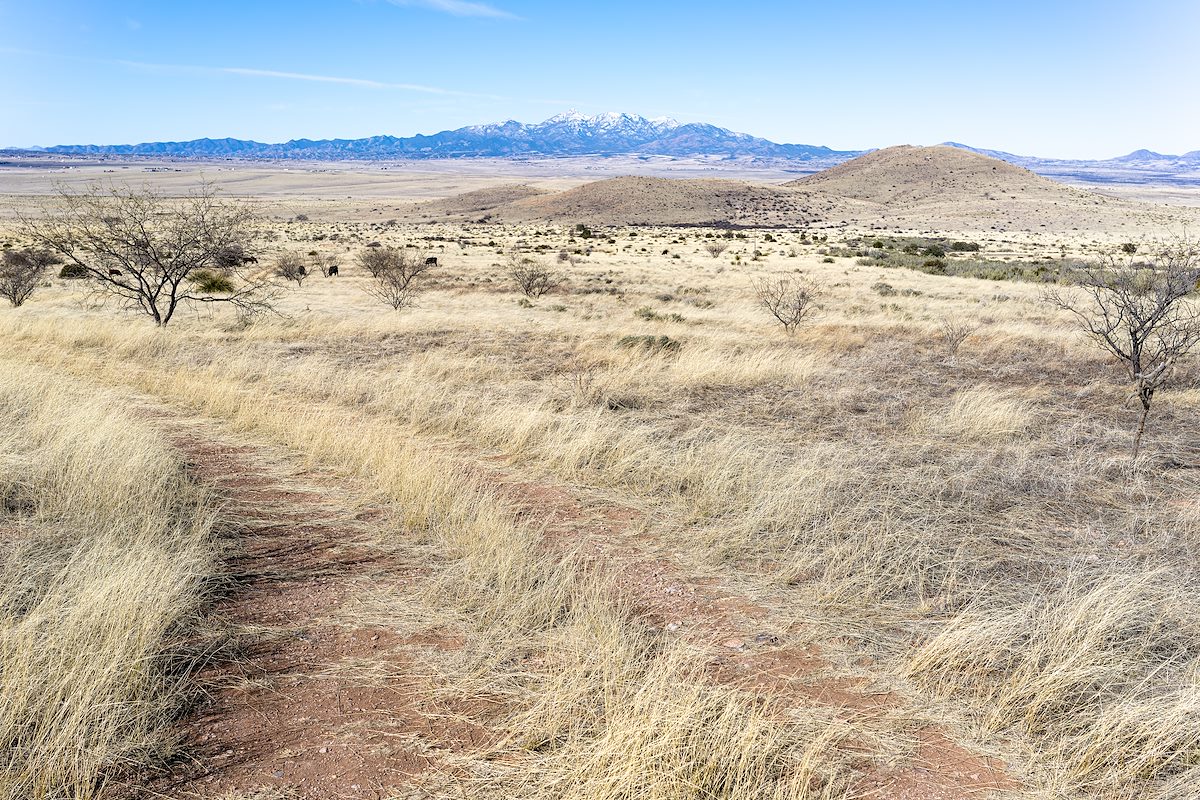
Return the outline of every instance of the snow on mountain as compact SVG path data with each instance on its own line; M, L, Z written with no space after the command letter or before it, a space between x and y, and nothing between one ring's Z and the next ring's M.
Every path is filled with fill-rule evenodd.
M760 138L701 123L682 124L667 117L649 118L614 111L588 117L573 109L529 125L512 120L405 138L379 136L362 139L294 140L279 145L232 139L145 143L134 145L69 145L46 148L49 152L67 154L122 155L148 155L182 157L217 157L335 159L441 158L590 155L609 155L643 153L677 157L688 156L755 157L807 160L856 155L808 145L777 144Z

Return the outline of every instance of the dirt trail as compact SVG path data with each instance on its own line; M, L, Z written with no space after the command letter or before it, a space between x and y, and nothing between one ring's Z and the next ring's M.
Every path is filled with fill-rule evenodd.
M236 545L229 565L235 585L216 610L232 626L242 651L236 661L214 665L200 679L209 689L208 700L183 722L185 762L168 777L150 784L146 797L202 798L279 790L279 796L301 799L382 798L391 796L438 759L433 740L452 750L470 743L475 733L468 728L433 730L414 705L428 687L411 669L405 651L406 639L388 628L355 625L346 609L367 591L385 586L395 588L419 577L423 567L378 544L388 519L349 479L301 467L294 457L275 447L227 440L214 420L184 420L157 408L148 411L188 460L197 479L213 486L226 500ZM355 667L371 664L370 674Z
M496 459L487 459L486 470L476 465L476 474L495 483L520 513L545 522L547 535L562 545L584 543L586 551L617 575L619 585L634 593L638 613L659 628L709 648L709 673L718 681L769 694L800 705L815 703L832 707L853 718L878 717L903 709L907 699L876 687L869 660L858 661L865 676L841 676L818 644L806 641L811 632L797 629L794 623L780 624L762 601L726 584L719 578L696 574L671 555L652 552L656 542L641 530L654 523L641 513L580 487L533 481L509 471ZM1020 788L1001 760L972 752L956 743L947 732L931 724L911 731L915 741L912 756L869 773L856 789L862 796L889 800L977 800L999 791Z
M193 465L196 475L225 494L243 551L233 562L238 584L219 610L244 631L245 658L233 669L223 664L206 677L218 685L207 704L184 723L191 764L151 786L149 797L197 798L271 787L286 789L296 800L392 797L437 763L439 756L482 745L487 732L461 720L434 724L417 706L431 689L405 654L411 644L451 648L458 642L407 638L390 629L355 624L343 607L372 588L399 589L422 575L428 564L380 543L395 540L401 526L388 524L385 513L353 479L302 467L296 456L275 445L234 440L220 432L222 422L179 415L150 401L145 406ZM898 713L906 700L874 689L871 678L832 677L821 649L805 641L805 633L780 624L754 596L720 578L701 576L647 532L643 513L583 487L556 483L497 462L494 457L452 449L475 473L498 486L522 513L546 523L549 540L572 546L580 544L634 593L638 610L650 623L710 647L710 673L719 681L755 688L798 704L818 702L853 715ZM964 800L1019 787L999 761L963 749L935 726L910 730L918 743L914 754L872 774L860 788L864 796L912 800ZM364 665L373 665L375 678L361 673Z

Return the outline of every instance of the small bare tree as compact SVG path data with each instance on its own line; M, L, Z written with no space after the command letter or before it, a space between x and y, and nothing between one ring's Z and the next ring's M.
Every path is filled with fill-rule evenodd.
M19 307L30 298L42 281L46 272L51 265L62 262L47 250L21 249L19 250L5 250L0 261L0 297L7 298L14 307Z
M1124 255L1106 254L1099 266L1081 270L1074 275L1078 290L1052 290L1045 295L1050 303L1075 315L1085 334L1118 359L1128 372L1142 409L1133 447L1133 459L1136 463L1153 397L1168 382L1175 367L1200 341L1200 308L1189 298L1195 291L1200 280L1200 245L1186 237L1155 245L1153 258L1136 263L1127 248L1121 248Z
M713 259L719 258L729 247L728 242L721 240L715 240L704 243L703 248Z
M304 259L299 252L285 251L276 259L275 270L276 276L296 283L299 289L309 274Z
M230 257L230 253L244 253L244 243L250 240L254 211L244 203L222 200L212 185L205 183L183 198L168 199L150 188L136 189L95 184L79 192L60 187L55 198L35 215L19 215L26 237L66 262L87 272L99 292L151 317L158 326L167 326L182 303L226 303L247 314L270 309L272 296L268 280L243 272L243 259ZM194 283L189 279L197 270L220 269L231 278L232 291L219 294L205 294L193 291Z
M560 278L547 267L541 260L528 256L523 256L516 253L509 255L506 273L517 285L520 290L528 297L537 298L551 291L561 283Z
M420 292L424 290L428 272L436 267L436 262L423 251L411 248L399 249L387 247L371 251L380 257L373 264L376 269L368 291L396 310L411 306ZM364 262L360 256L360 264Z
M335 270L334 274L336 274L336 268L340 266L336 257L332 255L314 251L309 253L309 258L311 269L319 272L324 277L329 277L331 268Z
M801 277L784 276L773 278L764 278L754 283L754 291L758 304L774 317L784 328L788 335L792 335L795 331L816 310L816 301L820 294L819 287L811 281Z
M979 323L971 320L948 317L942 317L938 323L940 338L947 351L948 359L951 364L955 363L961 346L981 327Z
M377 277L394 262L394 248L374 247L369 246L356 257L357 264L373 278Z

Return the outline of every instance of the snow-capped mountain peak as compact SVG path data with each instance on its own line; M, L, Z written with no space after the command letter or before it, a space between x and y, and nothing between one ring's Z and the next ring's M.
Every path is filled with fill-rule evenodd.
M530 127L541 128L564 126L580 130L601 131L609 133L653 131L660 132L680 126L678 122L667 117L658 117L651 120L641 116L612 111L589 116L572 109L567 111L553 116L541 123Z
M278 145L236 140L151 143L111 146L67 146L51 148L52 152L73 153L271 158L332 158L336 159L435 158L638 154L674 157L697 155L731 157L756 157L807 160L854 155L806 145L779 144L711 125L699 123L682 124L665 116L649 119L640 115L615 112L587 115L572 108L538 123L524 123L513 120L403 138L383 137L349 140L296 140Z

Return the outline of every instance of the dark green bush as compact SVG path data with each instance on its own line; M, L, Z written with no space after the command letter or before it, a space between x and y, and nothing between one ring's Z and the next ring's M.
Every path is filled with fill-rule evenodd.
M61 269L58 277L62 279L80 279L89 277L90 273L86 268L77 264L66 264Z
M680 349L681 343L664 335L657 336L651 335L627 335L620 338L617 343L620 347L629 349L640 348L652 351L662 351L673 352Z
M194 286L197 291L203 294L216 294L233 292L235 287L229 277L221 273L207 270L198 270L188 274L188 279Z

